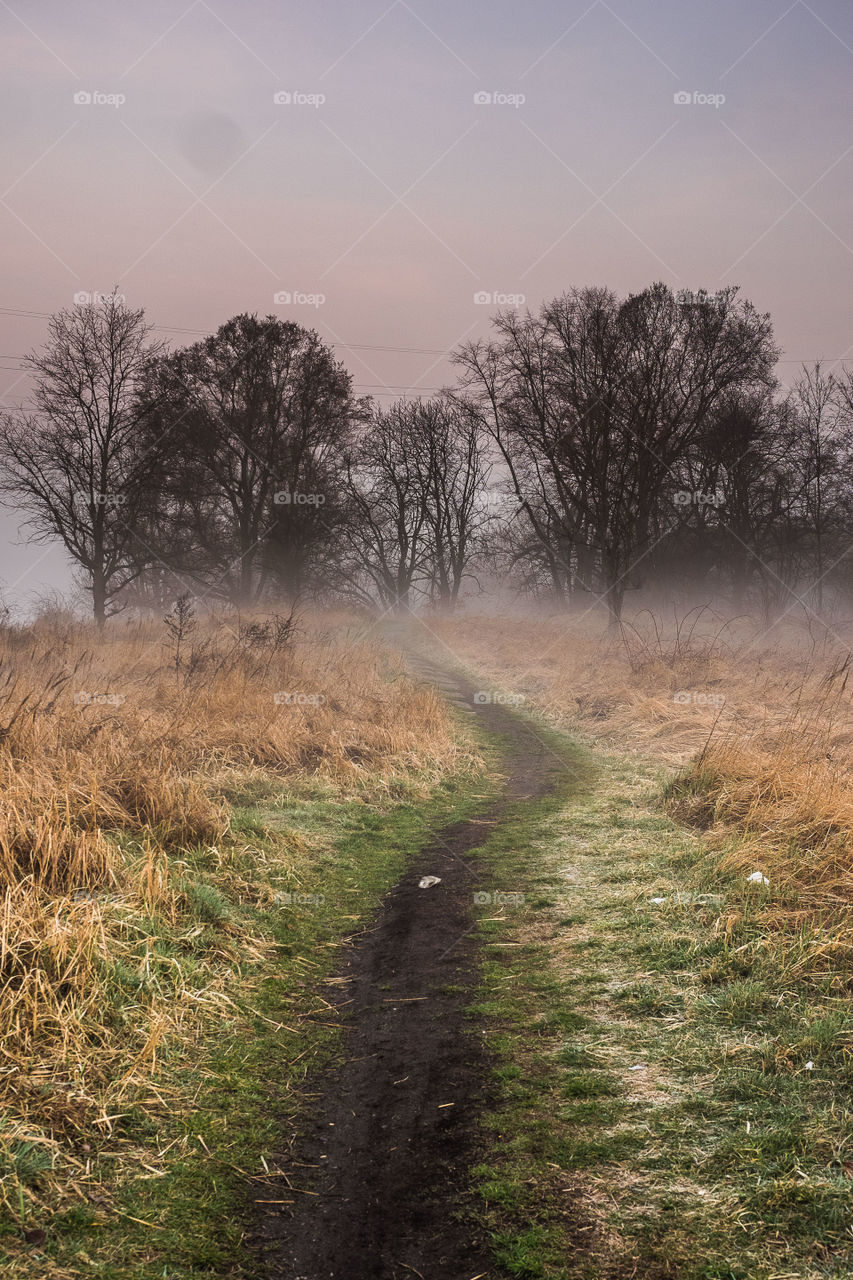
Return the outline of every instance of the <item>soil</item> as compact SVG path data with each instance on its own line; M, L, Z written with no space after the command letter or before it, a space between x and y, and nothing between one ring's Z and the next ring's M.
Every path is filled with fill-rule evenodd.
M276 1159L296 1187L294 1206L269 1207L255 1228L259 1278L278 1280L468 1280L494 1276L487 1243L477 1233L468 1184L477 1153L477 1119L488 1102L488 1057L479 1031L464 1013L477 987L478 963L473 892L491 888L479 876L475 854L511 803L540 796L552 788L565 769L525 723L500 704L474 702L474 685L421 659L410 660L415 674L436 684L453 702L479 717L484 727L505 740L503 794L471 819L444 829L413 859L371 927L348 942L336 987L347 1056L343 1065L312 1084L313 1124ZM421 877L440 876L438 886L418 888Z

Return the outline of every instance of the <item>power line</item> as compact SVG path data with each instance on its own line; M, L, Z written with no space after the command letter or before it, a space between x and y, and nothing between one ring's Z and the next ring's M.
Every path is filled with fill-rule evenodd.
M354 344L342 342L331 342L331 345L350 350L365 350L407 353L411 354L448 355L449 351L438 349L420 348L375 344ZM34 318L51 319L51 313L15 308L0 307L0 314ZM209 336L213 331L166 325L155 325L151 327L158 331L192 334L202 336Z
M451 353L447 350L376 344L358 344L330 341L330 345L348 350L359 350L447 356ZM786 358L778 360L778 364L791 363L802 364L831 363L853 363L853 357L824 357L815 358ZM170 332L190 334L201 336L210 336L213 331L175 326L154 324L150 327L159 332ZM0 307L0 314L27 317L51 319L51 313L14 308ZM21 359L21 356L0 356L0 358ZM377 386L386 384L371 384Z
M368 384L352 382L353 390L369 392L374 395L397 395L409 392L439 394L444 388L402 384L388 384L382 383ZM0 364L0 372L16 372L25 366L8 366Z

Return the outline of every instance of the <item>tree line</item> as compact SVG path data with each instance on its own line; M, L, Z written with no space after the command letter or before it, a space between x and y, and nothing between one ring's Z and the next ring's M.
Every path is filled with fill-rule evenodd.
M271 316L238 315L202 340L174 351L155 341L144 314L113 295L53 315L44 348L25 358L33 389L27 406L0 419L0 492L23 511L34 540L61 540L89 594L97 623L127 608L160 609L184 593L244 610L277 601L346 599L382 609L453 608L462 596L496 584L566 605L598 601L617 625L629 590L716 596L740 610L760 606L767 614L805 595L818 612L848 592L853 524L853 378L804 367L790 390L780 387L772 323L733 287L715 295L678 295L660 282L623 300L607 288L574 289L530 312L503 311L493 318L491 338L456 350L457 383L431 399L400 400L386 407L355 395L351 375L316 332Z

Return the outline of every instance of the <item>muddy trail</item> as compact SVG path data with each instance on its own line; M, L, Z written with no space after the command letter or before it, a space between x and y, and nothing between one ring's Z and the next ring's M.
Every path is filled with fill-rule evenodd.
M254 1241L261 1280L412 1280L465 1280L492 1276L487 1243L474 1237L460 1210L468 1199L468 1172L475 1155L476 1120L487 1101L487 1059L480 1035L463 1012L477 985L477 945L473 914L474 892L485 887L476 865L476 849L489 837L511 804L545 795L565 775L565 767L521 719L500 705L474 703L475 685L420 658L409 659L414 676L434 683L453 703L478 716L484 728L504 741L503 793L470 819L442 829L411 862L371 927L346 943L337 987L347 1061L328 1076L312 1081L314 1123L286 1150L276 1154L279 1166L298 1174L302 1190L294 1207L270 1208L259 1222ZM422 876L440 876L440 885L419 889Z

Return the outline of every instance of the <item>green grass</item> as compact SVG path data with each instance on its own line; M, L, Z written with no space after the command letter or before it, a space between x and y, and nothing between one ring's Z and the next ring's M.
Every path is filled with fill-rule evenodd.
M486 960L475 1012L483 1020L493 1058L494 1099L483 1127L483 1163L472 1173L503 1277L606 1280L638 1275L657 1280L768 1280L772 1277L836 1280L853 1273L853 1031L849 998L831 978L799 978L757 928L750 887L720 873L698 834L679 827L660 810L665 774L646 762L595 754L595 783L514 813L481 855L496 880L525 894L525 908L481 929ZM681 893L725 893L726 909L737 912L731 933L716 930L720 907L682 898L656 908L648 899ZM555 733L548 742L577 764L577 751Z
M523 903L475 906L482 949L481 986L467 1013L485 1034L492 1067L481 1124L479 1163L471 1172L500 1277L520 1280L838 1280L853 1273L853 1020L848 991L829 974L799 977L790 937L785 962L758 928L753 890L720 870L698 834L681 828L661 811L665 773L634 758L592 754L539 725L536 733L571 766L556 794L513 806L478 856L483 892L523 894ZM197 1040L173 1037L160 1047L155 1078L75 1157L93 1166L103 1195L72 1192L42 1209L45 1153L25 1143L7 1144L0 1174L10 1212L0 1227L0 1275L107 1280L206 1280L255 1274L240 1239L257 1201L291 1198L277 1158L306 1119L306 1080L340 1056L338 1027L323 998L325 980L337 966L341 939L373 917L408 859L441 826L474 813L493 784L480 779L451 780L427 803L413 794L379 808L317 786L284 794L275 782L256 781L227 797L235 807L231 836L219 849L188 850L180 867L183 921L137 921L146 967L117 961L108 972L114 1022L154 984L177 993L176 965L215 1009ZM205 989L209 956L218 956L226 977L220 995ZM719 908L689 895L724 893L730 929L719 928ZM23 1247L21 1223L47 1230L46 1242ZM245 946L252 937L265 942L252 957Z
M136 1100L74 1154L95 1172L82 1195L64 1194L58 1202L38 1208L45 1154L21 1144L0 1177L28 1189L27 1200L13 1197L14 1211L0 1221L0 1276L96 1277L100 1280L199 1280L255 1275L255 1267L242 1246L243 1232L261 1200L290 1199L277 1159L305 1118L305 1079L339 1057L338 1021L325 1004L323 981L338 964L340 940L372 918L411 855L429 843L434 831L477 810L494 784L481 777L448 780L428 802L413 787L409 801L378 806L336 797L328 787L281 794L281 783L237 796L231 838L216 850L200 849L183 854L180 887L186 916L176 925L154 918L141 930L140 951L150 954L145 977L125 960L110 967L118 1033L125 1004L137 998L142 984L173 982L178 959L185 983L198 967L198 999L211 1001L212 1015L196 1040L173 1036L158 1049L158 1070ZM215 953L226 976L220 993L206 989L211 973L201 962ZM29 1246L21 1241L20 1226L47 1230L46 1241ZM245 955L245 940L265 939L260 959Z

